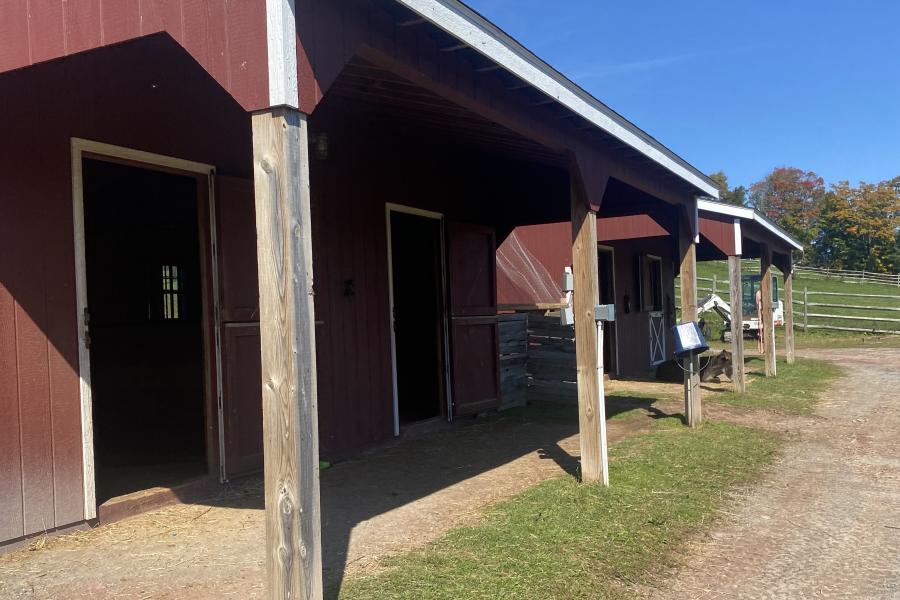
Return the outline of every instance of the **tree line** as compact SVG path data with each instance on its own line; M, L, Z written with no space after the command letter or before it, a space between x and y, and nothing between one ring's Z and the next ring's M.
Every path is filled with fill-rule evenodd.
M827 268L900 273L900 177L875 183L860 182L855 187L845 180L826 186L824 179L813 172L791 167L778 167L761 180L746 188L742 186L731 188L725 173L721 171L709 175L720 189L720 201L755 208L771 219L804 245L803 263Z

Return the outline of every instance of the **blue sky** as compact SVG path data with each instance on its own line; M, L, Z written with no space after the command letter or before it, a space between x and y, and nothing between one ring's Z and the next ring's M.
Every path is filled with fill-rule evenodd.
M703 171L725 170L732 184L749 185L777 166L794 166L819 173L828 181L878 181L900 175L900 1L892 0L755 0L744 2L725 0L466 0L473 7L570 78Z

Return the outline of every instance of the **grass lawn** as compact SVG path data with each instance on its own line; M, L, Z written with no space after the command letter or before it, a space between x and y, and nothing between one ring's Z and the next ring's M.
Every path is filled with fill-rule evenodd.
M746 393L738 394L728 391L705 393L704 400L751 408L758 408L791 413L804 414L810 413L819 396L841 373L840 368L834 364L822 361L798 358L793 366L788 364L780 357L777 361L777 378L768 378L764 376L764 365L762 360L756 360L748 365L748 373L750 380Z
M779 439L771 433L720 423L708 423L695 432L685 428L677 418L665 418L655 422L651 431L628 439L611 448L610 488L579 483L570 477L552 479L492 508L479 525L457 529L424 549L387 559L384 573L347 581L339 594L342 599L478 599L629 598L628 584L647 580L675 560L674 550L682 539L711 520L732 486L750 481L775 455Z

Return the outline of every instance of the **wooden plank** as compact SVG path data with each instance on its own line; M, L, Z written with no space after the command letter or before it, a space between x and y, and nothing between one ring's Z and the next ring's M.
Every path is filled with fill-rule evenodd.
M807 313L807 317L820 318L826 318L842 320L853 320L872 321L883 322L900 323L900 319L893 318L860 316L844 316L831 314L817 313Z
M688 217L686 213L682 211L680 221L679 249L680 253L680 265L679 270L681 286L680 292L682 312L682 322L697 321L698 314L697 307L696 248L691 231ZM694 375L692 379L685 371L685 416L687 424L693 428L698 426L702 421L702 404L700 388L699 367L699 360L694 358Z
M826 330L845 331L878 334L900 334L900 330L884 330L861 328L844 327L825 325L807 325L808 329L819 329Z
M604 399L600 397L599 381L597 375L597 334L593 312L594 307L599 301L599 274L598 270L596 213L588 209L587 193L583 189L577 166L571 168L571 205L573 265L575 290L574 303L580 441L581 477L583 482L600 482L606 479L607 465L603 463L601 455L601 419L605 419Z
M766 376L776 376L776 370L772 291L772 253L771 248L761 243L760 273L761 277L760 289L762 306L761 314L762 320L761 324L763 331L763 343L765 359L765 370Z
M868 294L858 294L838 292L809 291L808 295L812 296L817 295L839 296L852 297L878 298L887 299L893 299L900 300L900 296L896 295Z
M733 381L735 392L744 393L746 389L746 385L744 369L744 347L741 296L741 261L739 256L728 256L729 274L729 287L731 300L730 305L732 317L731 324L732 346Z
M0 540L10 540L24 535L24 511L22 489L22 463L20 429L20 410L17 380L17 363L16 304L11 292L5 287L4 283L12 283L7 278L12 270L9 262L11 253L3 252L0 256L0 416L0 468L0 508ZM7 233L4 229L0 224L0 231Z
M308 127L306 115L287 108L276 108L252 115L253 155L257 229L257 247L260 299L266 526L266 590L269 598L317 600L323 597L320 517L316 369L309 178Z
M900 312L900 307L871 306L867 305L849 305L843 304L821 303L810 302L806 304L811 307L832 308L842 308L858 310L868 310L882 312L882 311L891 312ZM804 305L803 300L793 300L793 304L798 305Z
M785 332L786 360L787 364L795 364L795 358L794 314L793 297L793 280L792 257L788 254L785 267L784 276L784 322Z

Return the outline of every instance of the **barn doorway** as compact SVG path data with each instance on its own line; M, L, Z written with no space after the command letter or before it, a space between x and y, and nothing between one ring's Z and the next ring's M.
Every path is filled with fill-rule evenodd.
M615 288L615 256L613 248L605 246L598 246L599 289L600 304L615 304L616 293ZM618 356L616 334L616 324L614 321L605 323L603 346L605 371L609 374L618 374Z
M399 434L400 427L411 424L447 416L446 321L444 294L444 257L441 215L397 207L388 208L392 336L394 361L395 434Z
M89 350L96 502L159 486L170 487L207 474L204 331L205 304L200 230L202 210L196 176L85 157L82 162L84 245L86 281L85 338Z

